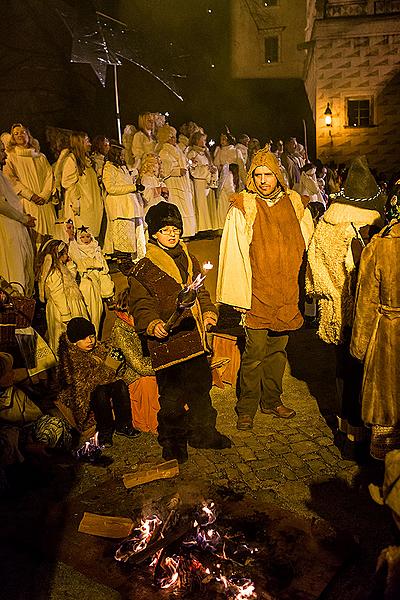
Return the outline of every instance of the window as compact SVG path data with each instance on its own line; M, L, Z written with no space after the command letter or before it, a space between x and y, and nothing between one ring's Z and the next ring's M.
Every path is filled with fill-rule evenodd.
M264 39L265 57L264 62L268 64L275 63L279 61L279 36L274 36L272 37L267 37Z
M367 127L372 125L371 112L371 99L347 99L347 123L349 127Z
M264 5L264 7L268 7L277 6L278 4L278 0L262 0L262 5Z

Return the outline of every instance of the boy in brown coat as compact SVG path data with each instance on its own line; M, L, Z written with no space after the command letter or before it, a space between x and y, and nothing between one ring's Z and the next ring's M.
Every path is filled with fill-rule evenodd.
M206 356L205 331L208 326L216 324L218 316L217 310L205 288L200 288L195 305L190 309L185 309L169 332L164 327L175 308L178 294L186 284L191 283L202 270L196 258L188 252L186 245L180 239L183 228L182 217L177 207L172 203L161 202L150 208L146 216L150 241L146 255L136 266L130 279L130 309L137 331L145 336L158 383L160 409L158 415L158 440L163 449L163 458L168 459L176 458L180 463L187 460L187 444L197 448L230 448L231 441L215 429L217 411L212 406L210 395L212 383L211 371Z

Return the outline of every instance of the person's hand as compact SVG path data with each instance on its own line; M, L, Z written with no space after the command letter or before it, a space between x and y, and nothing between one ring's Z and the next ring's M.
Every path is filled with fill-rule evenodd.
M187 172L188 171L184 168L181 168L180 171L180 176L185 176Z
M80 208L78 207L72 207L73 214L76 216L80 216Z
M247 311L248 310L243 308L237 307L233 307L235 311L242 313L246 313Z
M44 205L46 202L46 200L40 196L36 194L33 194L30 200L36 204L37 205Z
M154 336L160 339L167 337L168 337L168 333L164 328L165 323L159 323L155 326L154 331Z
M169 191L168 188L164 187L161 187L161 196L165 198L166 199L168 199L169 195Z
M27 214L28 220L25 224L25 226L30 228L34 228L36 224L36 218L29 214Z
M211 326L215 325L215 321L213 318L209 317L205 317L203 321L205 330L208 331Z

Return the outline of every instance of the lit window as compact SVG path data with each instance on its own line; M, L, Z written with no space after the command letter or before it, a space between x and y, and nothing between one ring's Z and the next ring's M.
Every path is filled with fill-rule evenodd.
M279 60L279 40L278 36L269 37L265 38L264 42L265 48L265 63L269 64L273 63L277 63Z
M371 103L370 99L347 99L347 123L349 127L367 127L372 124L371 113Z

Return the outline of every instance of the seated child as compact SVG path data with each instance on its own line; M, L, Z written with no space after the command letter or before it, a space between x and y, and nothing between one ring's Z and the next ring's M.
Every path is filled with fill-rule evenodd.
M196 304L183 312L170 332L165 330L164 325L175 309L177 294L201 272L198 260L188 252L186 245L180 239L183 228L182 217L177 207L173 204L162 201L150 208L146 216L148 226L149 242L146 256L137 263L130 278L130 309L137 331L145 335L159 390L158 440L163 449L162 455L166 460L176 458L180 463L188 460L187 443L193 447L222 449L232 446L229 439L215 428L217 412L212 405L210 394L212 383L211 371L206 354L205 331L208 326L216 324L218 316L216 307L212 304L209 294L204 287L200 288Z
M128 313L129 287L118 294L115 305L115 313L116 317L109 340L112 346L120 348L126 360L126 367L122 376L129 388L134 426L143 431L157 432L157 414L159 409L158 396L158 390L155 375L151 365L150 357L143 355L142 341L135 330L132 316Z
M97 342L95 328L91 322L83 318L74 318L68 323L66 333L63 333L60 339L58 356L59 360L58 376L60 389L57 400L71 410L78 431L83 432L94 424L99 434L99 444L110 448L113 443L113 433L131 438L137 437L141 433L132 427L132 419L129 392L126 384L118 374L118 370L122 363L113 359L109 355L110 349L105 344Z

